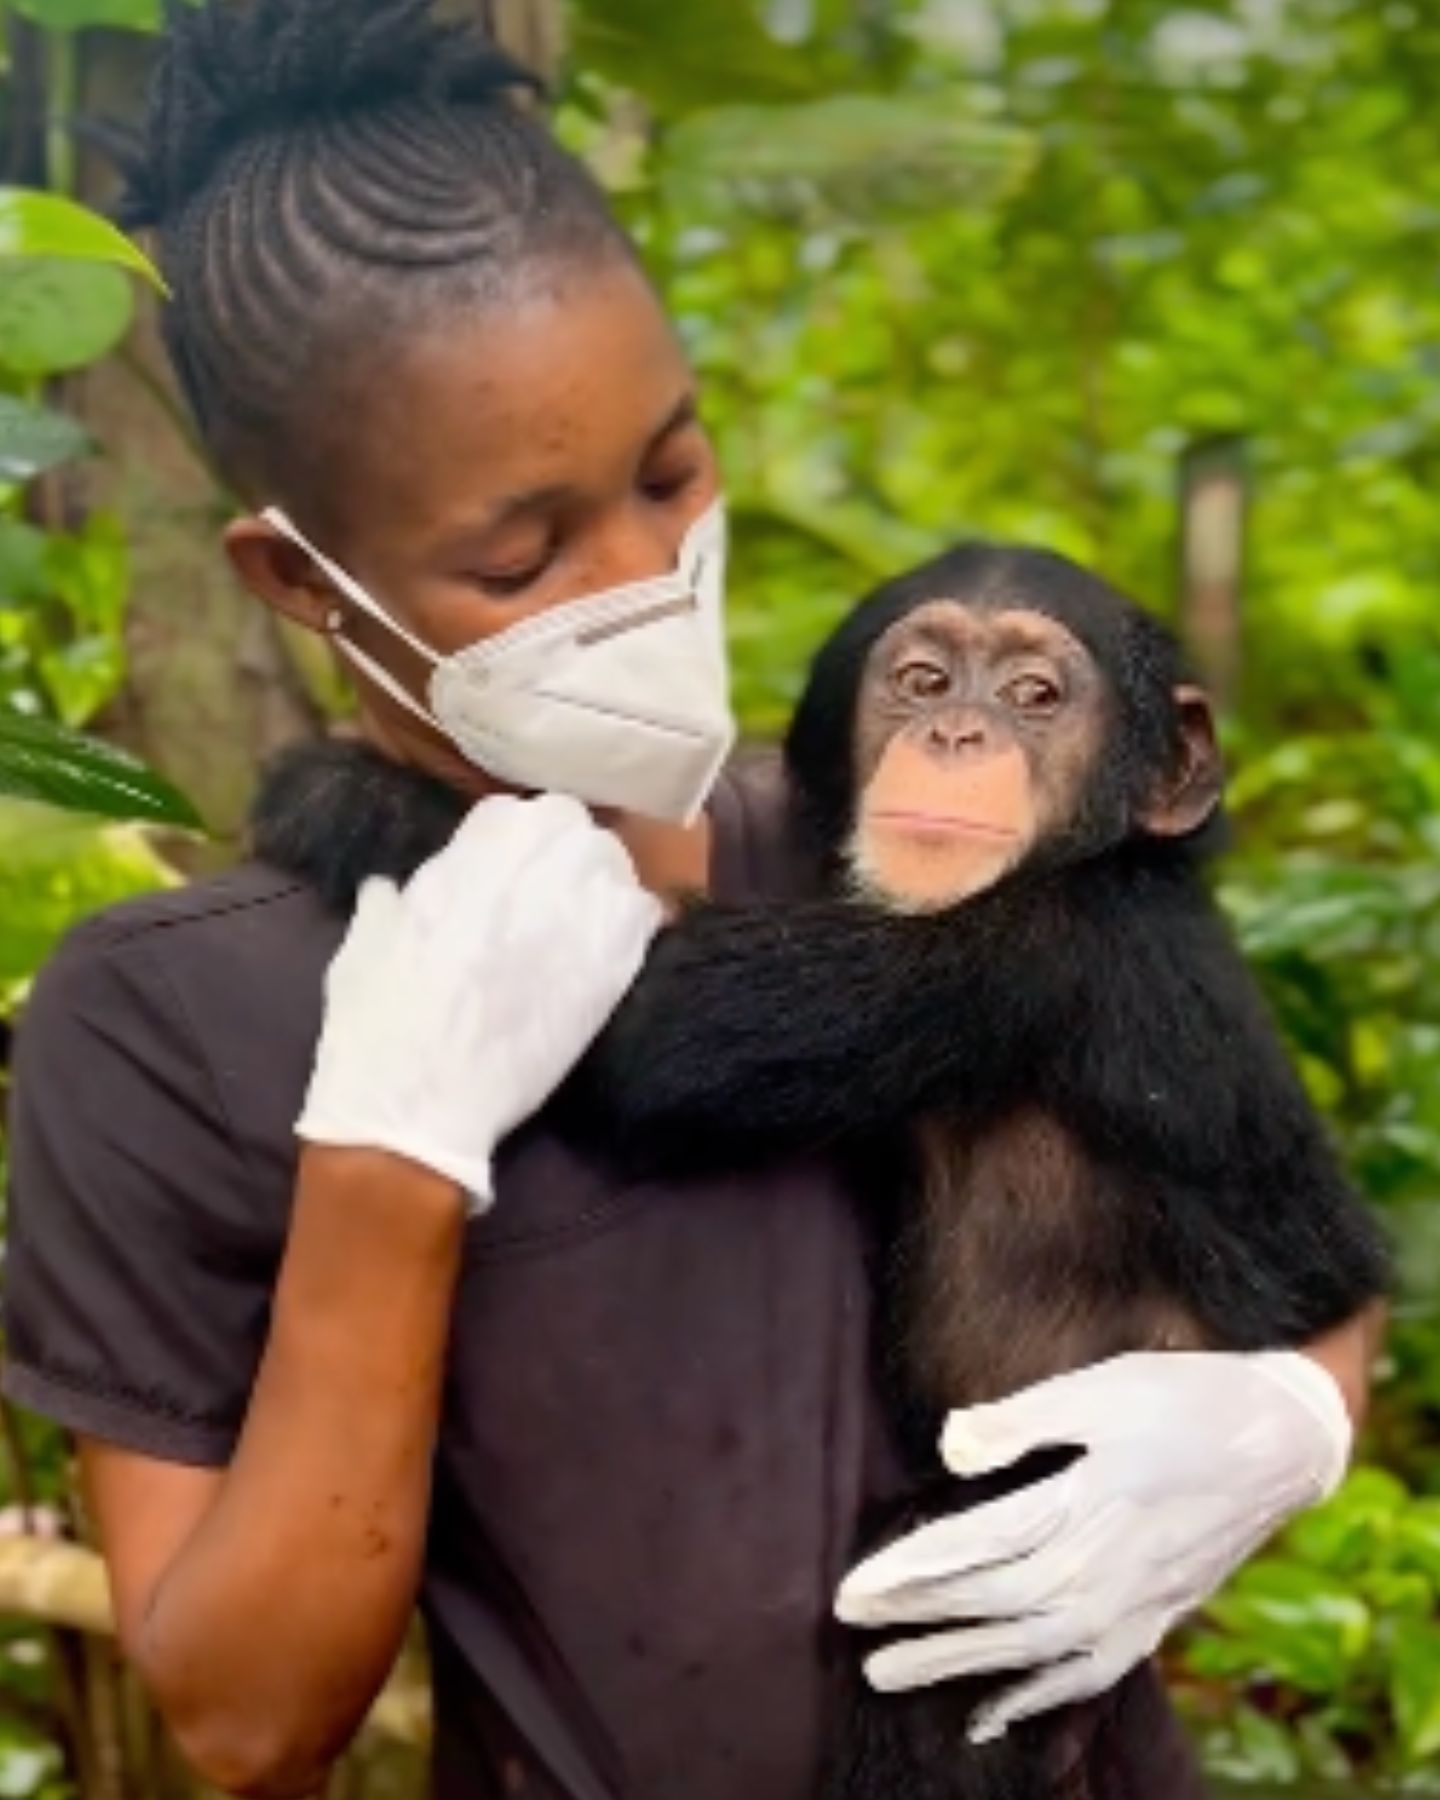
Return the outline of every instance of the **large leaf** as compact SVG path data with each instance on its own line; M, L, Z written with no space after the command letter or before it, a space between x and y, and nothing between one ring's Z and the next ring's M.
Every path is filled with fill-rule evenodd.
M1369 1644L1372 1623L1367 1609L1343 1583L1320 1571L1276 1556L1251 1563L1206 1609L1232 1640L1231 1646L1252 1669L1310 1694L1324 1694L1340 1687ZM1208 1653L1223 1647L1223 1641L1202 1646Z
M133 758L113 748L46 722L0 711L0 795L124 821L143 821L193 829L201 828L201 821L193 806L177 789Z
M42 530L19 519L0 517L0 611L43 597L48 591L46 560L50 540Z
M133 296L129 282L117 269L100 264L47 260L0 262L0 366L22 376L35 377L74 371L97 361L124 337L133 315Z
M78 920L106 906L174 882L174 874L133 827L100 823L44 807L0 800L0 994L32 976L64 932Z
M9 395L0 394L0 485L19 485L82 454L89 446L90 440L83 428L72 419L50 410L30 405Z
M93 211L60 195L0 185L0 259L22 258L69 259L120 266L143 277L158 289L163 289L163 281L152 263L129 237Z
M1394 1624L1391 1672L1391 1699L1403 1748L1408 1756L1417 1760L1432 1758L1440 1751L1440 1628L1433 1622L1402 1618Z
M16 12L49 29L69 31L92 27L107 27L150 32L157 29L161 20L160 0L10 0Z
M780 43L760 22L752 0L684 0L683 4L657 5L654 0L583 0L574 8L573 43L577 66L637 91L667 112L735 100L786 100L822 92L829 69L825 55Z
M817 210L860 222L899 223L958 206L988 204L1023 180L1033 163L1036 146L1031 135L1007 125L968 117L953 93L896 98L867 94L845 94L788 106L741 105L711 108L679 123L667 141L662 176L667 195L680 213L738 205L757 212L800 217Z

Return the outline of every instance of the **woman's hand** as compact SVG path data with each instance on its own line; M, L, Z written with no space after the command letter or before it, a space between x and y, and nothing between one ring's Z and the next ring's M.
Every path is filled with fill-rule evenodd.
M1005 1401L951 1414L941 1448L947 1466L962 1478L1005 1468L1038 1448L1076 1444L1085 1453L1061 1474L1000 1500L927 1526L860 1565L841 1587L836 1609L843 1622L862 1628L941 1626L873 1654L865 1672L878 1690L904 1690L963 1676L1033 1671L971 1721L975 1742L997 1737L1018 1720L1103 1693L1153 1652L1174 1623L1208 1598L1243 1560L1293 1513L1328 1496L1344 1476L1353 1432L1338 1386L1317 1363L1299 1354L1132 1354L1042 1383Z
M449 845L421 869L402 892L385 880L366 883L351 929L328 974L325 1023L310 1093L296 1131L311 1144L387 1150L450 1178L481 1208L491 1200L491 1160L499 1141L542 1106L580 1058L636 976L662 915L659 903L640 886L625 848L575 801L550 795L536 800L489 798L473 808Z

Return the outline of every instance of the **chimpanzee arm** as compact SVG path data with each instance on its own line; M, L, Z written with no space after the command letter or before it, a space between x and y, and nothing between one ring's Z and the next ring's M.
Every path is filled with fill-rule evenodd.
M1376 1220L1351 1189L1284 1050L1258 989L1218 915L1200 890L1115 911L1091 924L1112 934L1112 951L1084 1006L1086 1029L1051 1067L1051 1104L1093 1156L1121 1176L1150 1221L1148 1256L1164 1284L1218 1346L1242 1349L1301 1344L1355 1315L1387 1287L1387 1258Z
M699 906L660 938L645 971L561 1099L571 1127L645 1169L693 1169L812 1148L893 1125L959 1092L979 1107L993 1106L1032 1069L1040 1046L1063 1034L1081 986L1063 925L1064 895L1055 882L1011 883L944 917L900 917L840 900L741 907Z

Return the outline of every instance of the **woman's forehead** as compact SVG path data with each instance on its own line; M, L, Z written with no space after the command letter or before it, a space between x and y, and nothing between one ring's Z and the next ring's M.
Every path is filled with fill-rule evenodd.
M349 425L348 478L357 488L373 490L376 505L424 530L485 528L488 519L519 504L537 504L565 489L582 494L633 475L647 448L693 394L692 377L678 342L650 286L636 270L618 260L613 267L539 289L508 303L478 303L473 313L449 318L419 333L370 368Z

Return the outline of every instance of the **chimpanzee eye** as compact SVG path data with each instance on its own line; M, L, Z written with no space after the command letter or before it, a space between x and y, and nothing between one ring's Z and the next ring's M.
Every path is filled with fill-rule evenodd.
M892 680L895 691L899 697L912 701L924 701L939 698L948 691L950 684L949 673L937 663L921 660L912 660L901 664L894 672Z
M1002 690L1002 697L1013 708L1024 713L1035 714L1053 713L1058 707L1062 698L1059 686L1053 681L1040 675L1025 675L1015 679Z

